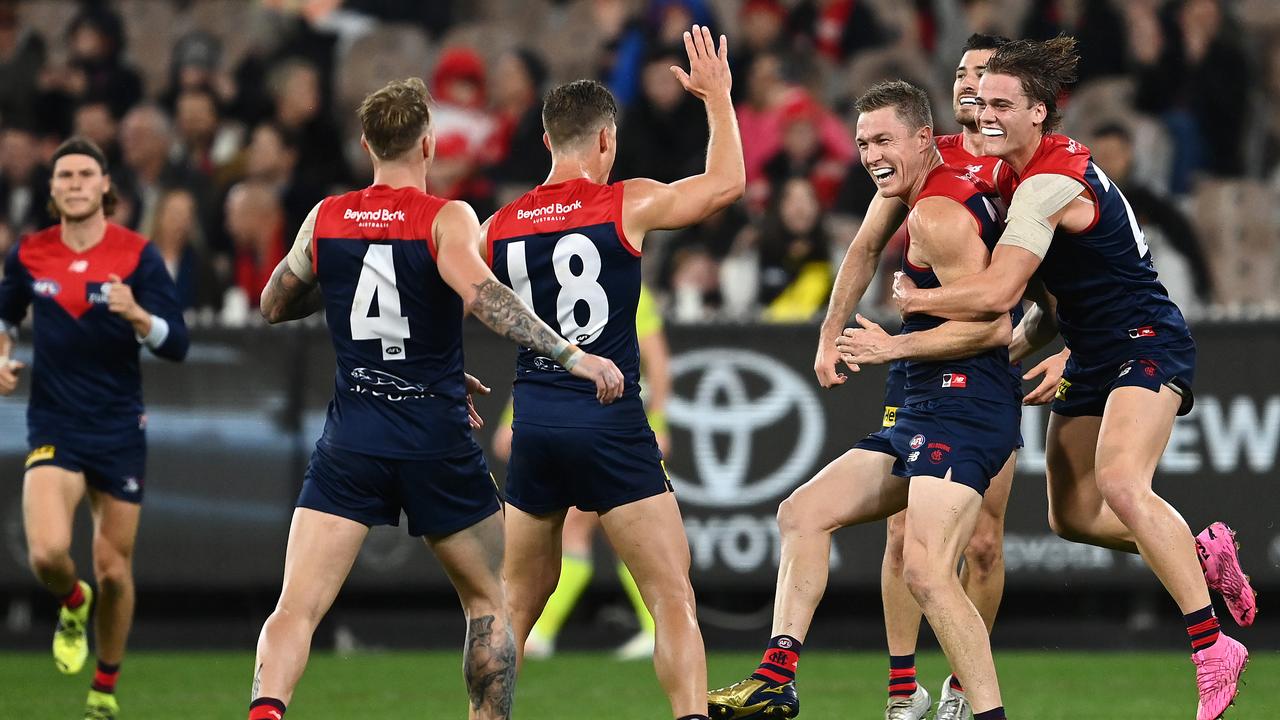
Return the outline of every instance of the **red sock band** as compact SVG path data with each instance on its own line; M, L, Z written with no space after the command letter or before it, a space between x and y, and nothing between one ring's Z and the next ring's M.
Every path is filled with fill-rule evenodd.
M82 606L86 599L79 581L77 580L73 585L72 591L61 598L60 599L63 606L73 610Z
M98 661L91 687L96 691L106 693L113 693L115 690L120 670L120 664L111 665Z
M284 703L279 700L272 698L258 698L251 703L249 711L248 720L282 720L286 707Z

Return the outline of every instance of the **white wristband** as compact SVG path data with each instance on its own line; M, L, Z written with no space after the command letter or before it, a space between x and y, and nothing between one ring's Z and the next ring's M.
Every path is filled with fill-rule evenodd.
M150 330L146 337L135 336L140 343L153 350L157 349L164 343L168 336L170 330L169 325L165 319L152 314Z

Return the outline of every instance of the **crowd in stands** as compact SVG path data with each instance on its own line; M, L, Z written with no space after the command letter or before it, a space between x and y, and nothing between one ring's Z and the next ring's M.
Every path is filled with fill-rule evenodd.
M621 103L615 176L675 180L701 169L708 132L701 103L683 90L668 68L686 63L680 33L696 22L728 35L748 181L746 198L701 225L648 238L646 274L671 320L808 322L821 316L839 262L874 191L852 140L852 99L876 80L901 76L929 90L939 133L958 131L950 114L951 77L964 40L972 31L1042 39L1067 32L1081 41L1080 81L1064 100L1067 132L1092 147L1097 163L1125 190L1171 293L1192 318L1280 315L1280 29L1280 3L1258 0L483 0L404 3L388 0L128 0L97 2L0 0L0 251L7 252L25 233L48 225L48 158L61 139L82 133L103 147L120 201L112 218L148 236L161 252L194 318L234 325L255 321L258 294L310 208L324 195L366 185L372 170L360 146L354 108L363 95L395 77L422 76L433 93L436 158L428 180L429 192L470 202L481 218L544 179L550 160L541 140L540 97L550 85L583 76L605 81ZM884 316L888 272L883 272L863 308ZM891 245L883 268L891 272L899 254Z

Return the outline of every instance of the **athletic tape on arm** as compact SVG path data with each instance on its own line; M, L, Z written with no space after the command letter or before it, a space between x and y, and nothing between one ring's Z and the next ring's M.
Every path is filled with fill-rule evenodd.
M315 278L312 266L311 252L310 248L320 205L319 203L312 208L299 229L294 242L286 258L289 268L297 277L305 282L312 282Z
M1047 173L1035 175L1022 182L1013 195L1008 214L1006 227L998 244L1020 247L1043 259L1048 251L1054 230L1048 219L1081 194L1084 189L1080 181L1064 175Z

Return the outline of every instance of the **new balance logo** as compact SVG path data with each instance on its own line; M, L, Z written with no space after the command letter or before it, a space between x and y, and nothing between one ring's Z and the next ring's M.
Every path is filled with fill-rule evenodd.
M962 373L943 373L942 388L967 388L967 375Z
M83 273L87 271L89 264L87 260L81 259L72 262L68 267L68 271L74 273Z

